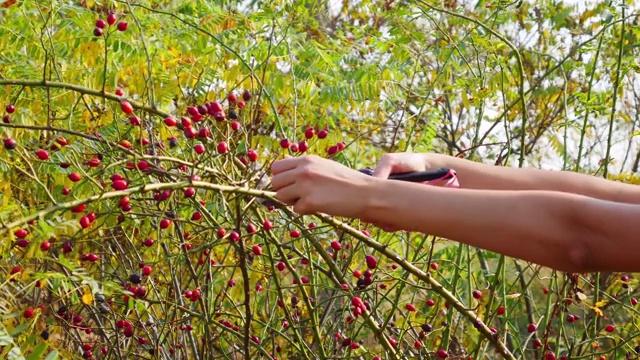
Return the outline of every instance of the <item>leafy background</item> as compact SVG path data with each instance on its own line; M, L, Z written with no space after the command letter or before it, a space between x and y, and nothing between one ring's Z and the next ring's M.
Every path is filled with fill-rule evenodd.
M388 233L351 221L344 223L324 217L300 218L283 208L269 211L255 201L256 176L275 159L291 152L278 146L281 138L303 141L306 127L329 130L327 139L310 138L308 152L326 156L328 148L342 142L346 147L333 158L355 168L374 166L381 153L403 151L447 153L497 165L572 170L636 184L640 153L638 146L638 15L635 1L560 2L556 1L243 1L4 1L0 10L0 108L16 104L10 123L0 124L3 139L15 138L19 148L0 152L1 221L6 236L0 245L1 348L9 358L207 358L436 358L440 349L452 356L534 358L636 358L637 335L636 280L632 274L565 274L424 234ZM237 134L229 129L229 122L202 121L212 132L205 155L198 156L180 130L162 125L165 116L187 117L187 107L220 100L226 111L236 110L243 127ZM133 210L123 214L108 179L115 173L126 173ZM82 230L70 202L108 193L87 206L97 214L97 224ZM106 28L106 36L94 37L95 21L113 11L130 26L124 32ZM145 297L132 296L129 275L139 272L139 262L153 266L153 274L144 277ZM378 257L372 285L359 286L353 271L366 271L366 254ZM124 97L132 102L144 126L131 127L118 102ZM357 295L370 305L368 314L351 322L350 298ZM174 192L170 200L157 203L149 192L137 191L146 183ZM51 152L49 161L36 160L34 150L51 147L61 135L71 144ZM204 180L194 199L183 198L182 192L194 172ZM143 159L168 173L125 170L127 162ZM246 89L253 95L243 110L225 100L229 92L241 96ZM252 148L259 153L258 166L245 168L238 159ZM13 231L28 227L29 246L19 247ZM194 303L180 295L184 290L200 288L204 295ZM117 320L131 321L136 334L127 338ZM217 156L215 142L228 140L231 153ZM161 231L158 222L172 212L171 228ZM89 169L84 162L100 154L101 166ZM85 180L73 184L66 175L78 170ZM89 252L100 256L95 264L80 260ZM242 234L242 242L228 241L233 228ZM264 254L253 257L250 248L261 244ZM124 140L134 144L128 153L118 146ZM201 222L190 220L194 210L205 215ZM36 309L33 318L22 317L27 307ZM272 231L260 227L266 218L274 224ZM53 244L50 251L39 250L44 240ZM147 237L156 240L152 247L140 245ZM341 242L340 252L329 247L333 240ZM217 228L227 229L227 237L218 238ZM151 146L138 143L141 136L150 139ZM61 195L64 186L71 188L71 196ZM259 230L250 235L249 223ZM177 147L168 146L175 135Z

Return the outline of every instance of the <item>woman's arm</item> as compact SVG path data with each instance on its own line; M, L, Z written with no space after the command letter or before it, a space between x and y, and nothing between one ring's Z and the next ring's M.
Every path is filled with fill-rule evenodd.
M640 217L640 206L612 202L566 193L543 191L505 191L450 189L380 179L369 184L362 194L369 194L367 206L363 209L362 220L375 223L384 223L403 229L431 234L567 272L620 271L639 272L640 237L635 229ZM513 173L519 179L513 180L503 178L503 187L517 188L530 183L533 188L536 184L523 177L519 178L523 172L517 170ZM484 181L501 178L505 173L488 171ZM598 183L590 183L599 192L606 192ZM566 186L564 178L556 179L555 185ZM539 173L538 179L546 178L545 174ZM475 180L474 186L482 185L481 181ZM468 168L462 167L462 177ZM582 185L582 189L590 189L587 185Z
M518 168L494 166L440 154L426 154L431 166L452 168L457 172L461 188L471 189L502 190L537 190L556 191L577 194L617 202L636 204L640 204L640 186L622 183L584 174L566 171L552 171L529 168Z
M640 237L637 233L637 225L640 218L640 205L619 203L574 194L545 191L527 191L452 189L386 179L380 171L381 177L368 176L331 160L309 155L276 161L272 165L272 185L278 200L293 206L294 211L302 215L320 212L335 216L342 216L397 228L431 234L563 271L584 273L597 271L634 272L640 271ZM418 171L420 167L410 166L405 162L403 168ZM419 162L424 159L414 158Z

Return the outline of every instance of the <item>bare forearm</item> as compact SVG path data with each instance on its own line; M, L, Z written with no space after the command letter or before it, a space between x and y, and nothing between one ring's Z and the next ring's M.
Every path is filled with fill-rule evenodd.
M385 223L407 230L431 234L557 269L572 272L581 270L584 262L584 247L579 245L586 239L582 236L583 229L574 221L576 202L576 196L568 194L530 191L525 192L505 191L489 191L458 189L447 189L407 183L381 180L373 185L368 193L372 194L371 203L363 217L366 222Z
M640 186L631 185L612 181L584 174L566 171L550 171L528 168L518 168L494 166L457 158L442 155L438 155L437 159L439 166L452 168L457 172L461 187L469 189L508 190L532 190L555 191L577 194L610 201L627 203L640 204Z

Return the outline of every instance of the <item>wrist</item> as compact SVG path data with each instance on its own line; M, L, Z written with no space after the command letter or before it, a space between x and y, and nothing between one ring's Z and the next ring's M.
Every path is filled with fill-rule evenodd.
M389 195L393 194L393 188L396 184L392 181L372 177L362 188L360 198L364 200L362 209L358 218L367 223L375 223L381 221L380 214L387 214L393 210L393 197Z
M425 154L425 161L427 168L453 168L453 161L450 160L456 159L448 155L440 154Z

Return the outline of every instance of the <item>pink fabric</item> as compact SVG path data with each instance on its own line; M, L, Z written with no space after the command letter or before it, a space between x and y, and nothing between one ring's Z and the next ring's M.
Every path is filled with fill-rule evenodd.
M459 182L455 170L450 169L448 173L440 178L424 182L424 184L431 185L433 185L439 183L440 181L447 180L447 181L444 185L445 187L458 188L459 188Z

